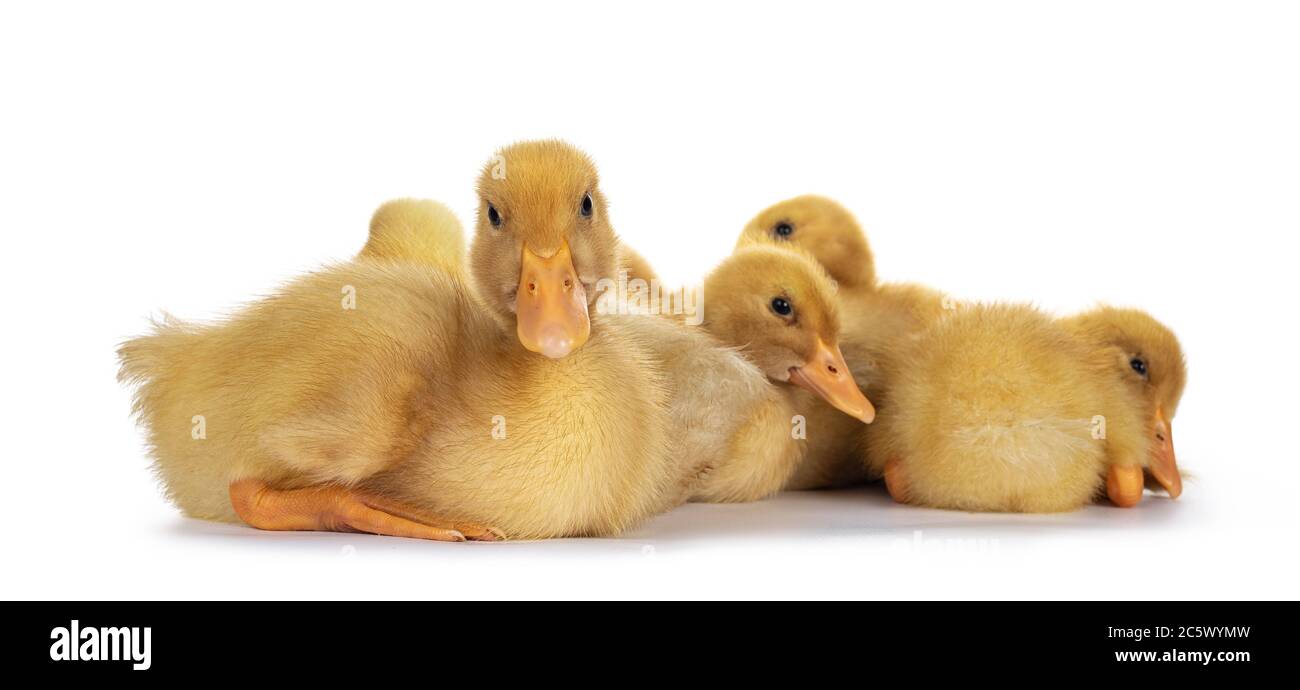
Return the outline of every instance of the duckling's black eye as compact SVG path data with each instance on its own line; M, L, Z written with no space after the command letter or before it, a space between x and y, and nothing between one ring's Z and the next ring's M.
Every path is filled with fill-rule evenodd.
M593 202L589 193L584 196L581 207L581 214L585 217L591 217L593 210Z
M1146 363L1141 357L1135 357L1131 359L1130 364L1131 368L1140 375L1144 377L1148 376L1148 368Z
M502 219L498 211L490 203L488 206L487 215L488 219L492 226L496 227L500 227Z
M785 298L777 297L771 301L771 307L774 312L782 316L789 316L792 312L792 306Z
M773 229L774 234L779 238L787 238L791 236L794 231L793 226L787 222L780 222Z

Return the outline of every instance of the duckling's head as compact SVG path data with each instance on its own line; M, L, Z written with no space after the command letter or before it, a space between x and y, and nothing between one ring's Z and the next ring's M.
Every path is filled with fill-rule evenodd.
M586 154L565 142L548 140L522 142L501 149L484 167L478 179L479 204L477 229L471 248L471 267L478 289L502 320L515 323L519 341L528 349L552 358L562 358L582 346L590 335L589 303L595 298L594 287L599 278L615 276L617 239L606 214L606 201L599 188L596 168Z
M861 226L850 212L832 199L814 195L806 195L780 202L759 213L745 228L736 247L754 244L774 244L798 247L813 257L839 285L848 288L869 288L875 285L876 279L873 256Z
M1186 382L1186 363L1179 341L1171 330L1143 311L1104 306L1073 317L1070 322L1088 337L1109 347L1115 372L1142 400L1144 418L1148 419L1154 443L1149 465L1151 475L1174 499L1181 493L1182 483L1173 446L1171 421L1177 410Z
M705 308L702 326L729 346L739 347L770 379L803 387L818 395L840 410L869 424L874 419L875 409L857 386L838 346L840 325L834 285L824 270L806 254L767 246L752 246L739 249L706 278L704 289Z

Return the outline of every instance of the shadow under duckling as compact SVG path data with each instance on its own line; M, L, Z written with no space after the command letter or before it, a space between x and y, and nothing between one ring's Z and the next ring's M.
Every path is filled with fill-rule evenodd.
M868 437L868 460L875 472L883 473L891 495L901 502L971 511L1058 512L1077 509L1105 494L1118 506L1133 506L1142 499L1145 471L1175 499L1181 492L1181 479L1175 462L1170 425L1186 381L1183 353L1172 331L1141 311L1104 307L1059 321L1027 305L974 305L953 311L898 355L912 374L898 380L886 394L879 422Z
M511 162L507 179L480 176L480 217L467 275L456 267L460 229L446 209L424 206L416 222L443 226L427 245L393 245L372 237L363 258L306 275L221 323L195 326L170 319L119 349L122 380L138 384L134 408L147 430L157 473L169 497L188 515L278 530L339 530L443 540L552 537L614 534L662 509L678 471L672 457L669 394L651 346L616 327L592 329L586 286L615 267L617 240L607 222L594 166L584 154L560 142L524 142L501 152ZM424 263L381 259L413 251L429 259Z

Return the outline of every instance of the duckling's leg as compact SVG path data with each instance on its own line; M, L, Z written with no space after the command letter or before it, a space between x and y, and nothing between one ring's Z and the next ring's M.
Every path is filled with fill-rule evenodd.
M397 502L335 485L328 485L289 490L277 490L256 479L240 479L230 485L231 501L238 516L252 527L265 530L316 531L349 531L441 541L464 541L468 539L490 541L502 539L504 535L496 529L424 515L418 511L400 506Z
M884 470L884 478L887 489L893 499L899 503L908 503L908 489L901 461L895 457L887 461Z

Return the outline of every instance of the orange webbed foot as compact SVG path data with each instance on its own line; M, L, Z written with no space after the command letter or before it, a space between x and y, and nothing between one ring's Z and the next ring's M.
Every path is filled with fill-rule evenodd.
M257 529L283 531L333 531L356 532L440 541L495 541L506 538L499 530L470 523L454 521L428 514L390 499L333 485L286 490L273 489L260 480L242 479L230 484L231 500L236 512L243 521Z

